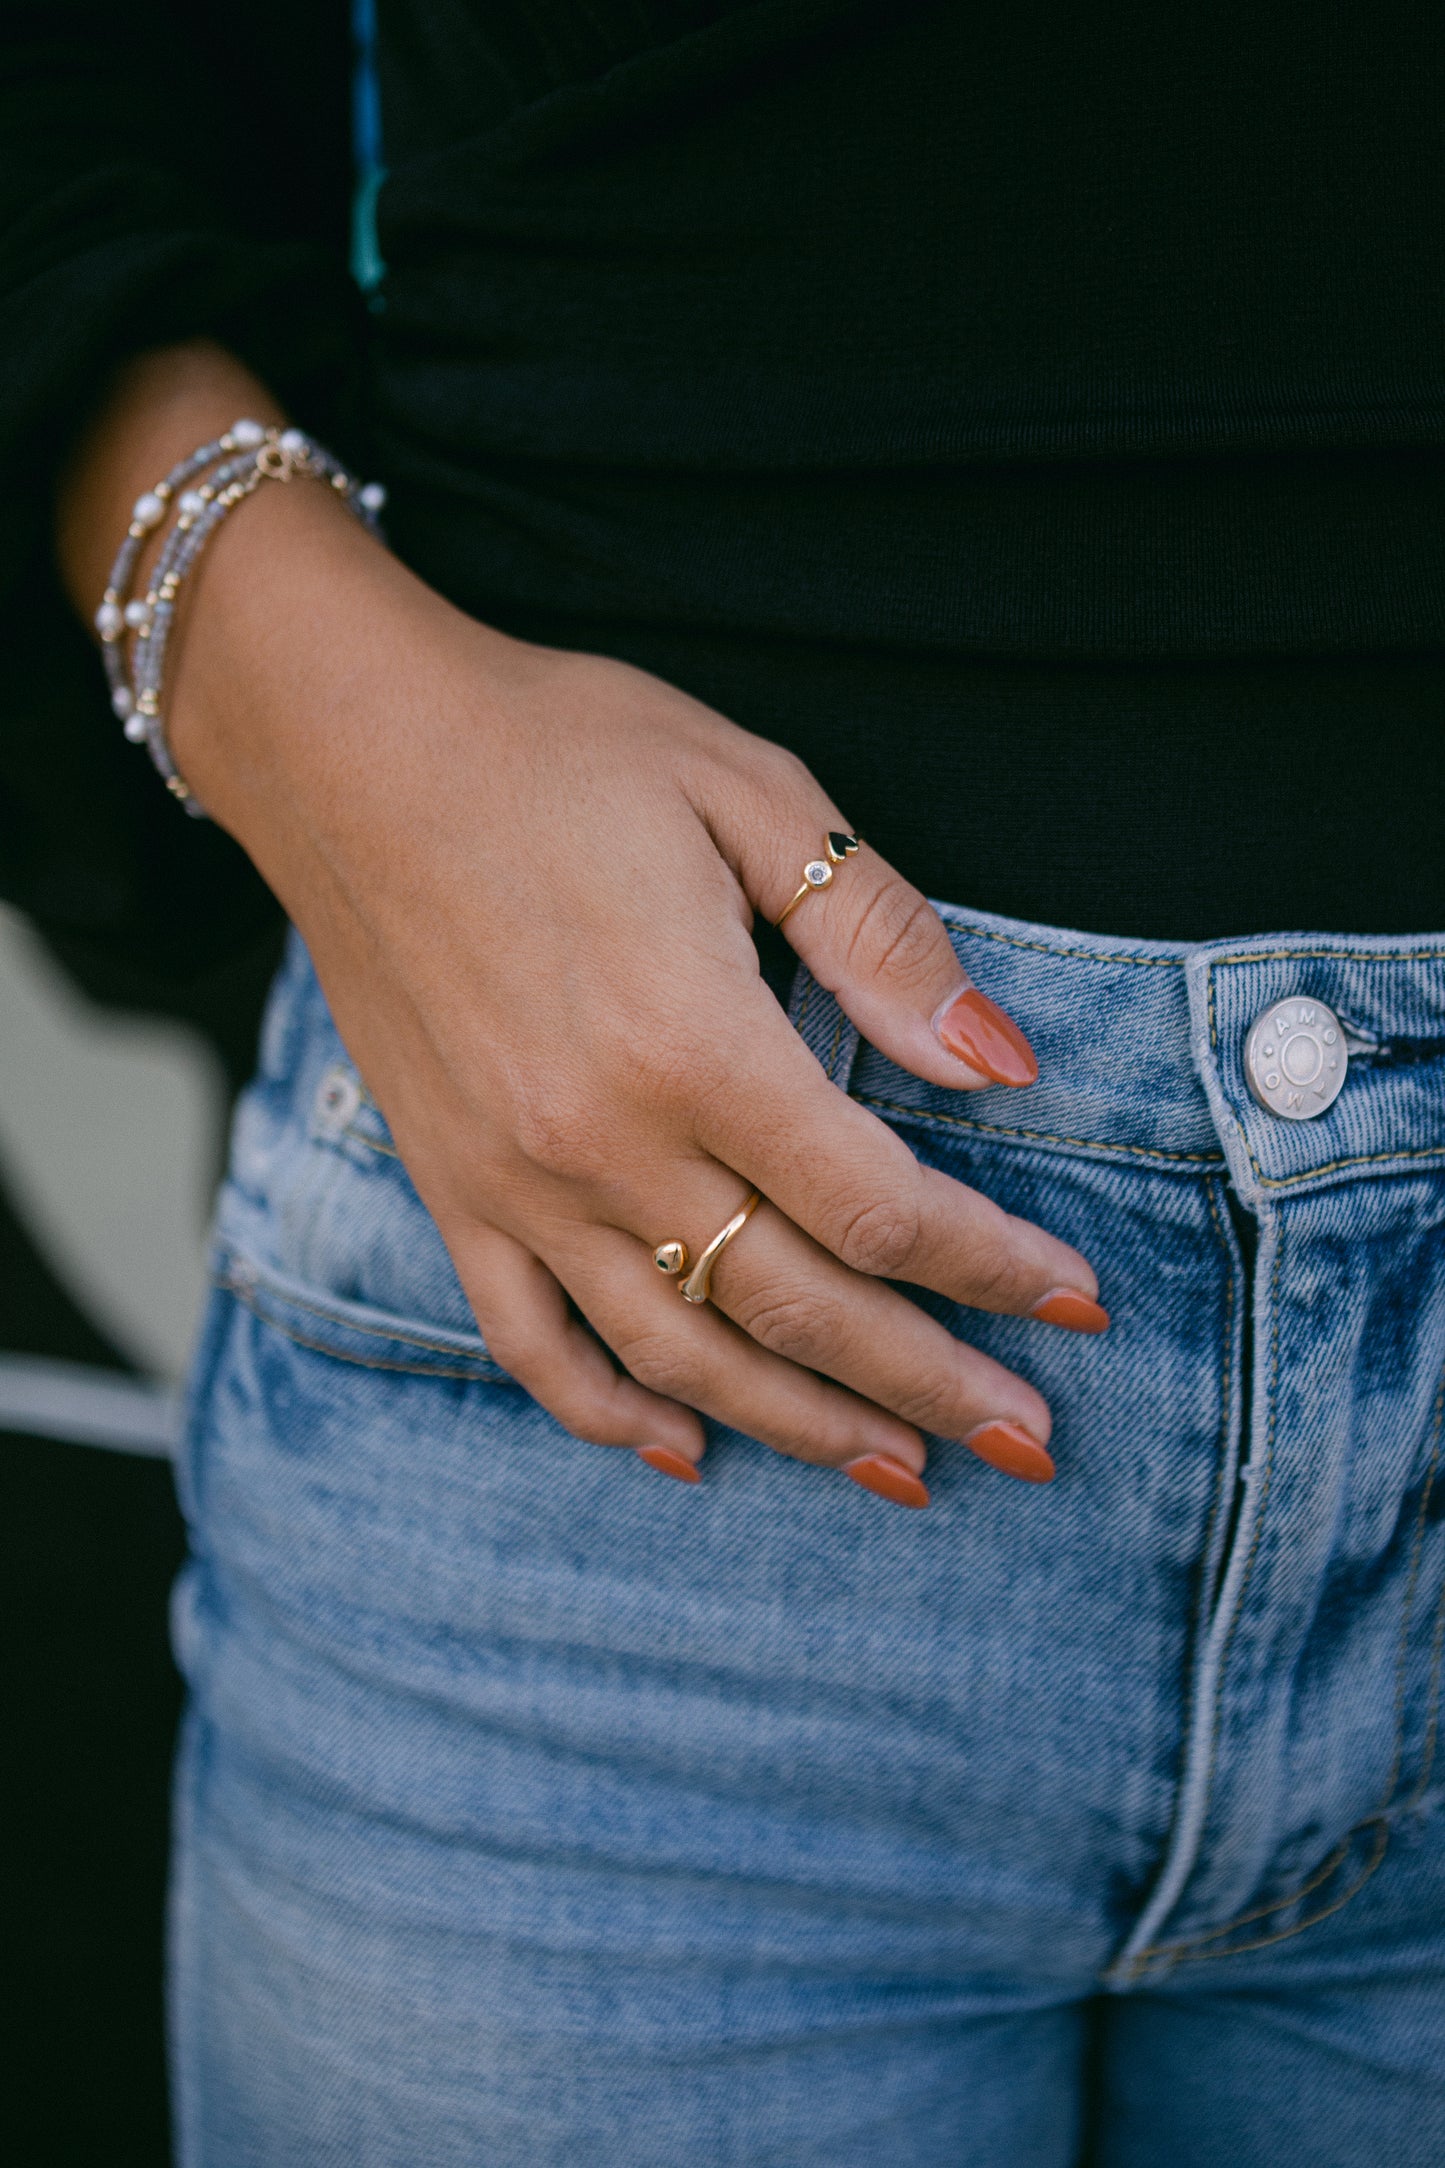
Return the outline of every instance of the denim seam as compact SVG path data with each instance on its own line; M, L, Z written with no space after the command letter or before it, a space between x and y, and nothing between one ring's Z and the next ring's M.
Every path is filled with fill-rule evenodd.
M1268 951L1244 952L1218 956L1211 959L1211 968L1283 959L1340 960L1383 963L1400 961L1433 960L1445 961L1445 942L1421 948L1390 950L1356 949L1333 946L1308 948L1281 948Z
M1247 1953L1292 1937L1340 1910L1368 1881L1382 1861L1391 1835L1388 1817L1395 1802L1403 1762L1406 1724L1409 1633L1422 1558L1425 1523L1441 1457L1442 1425L1445 1421L1445 1377L1442 1373L1432 1411L1430 1455L1413 1533L1411 1562L1403 1604L1400 1643L1396 1668L1396 1735L1394 1751L1381 1805L1358 1821L1315 1873L1294 1891L1239 1916L1222 1927L1177 1943L1156 1945L1139 1956L1169 1953L1179 1962L1199 1961ZM1378 1829L1374 1853L1357 1880L1328 1907L1289 1928L1226 1950L1208 1950L1204 1946L1302 1900L1328 1881L1342 1865L1357 1835L1373 1825ZM1421 1777L1405 1806L1413 1806L1425 1792L1433 1764L1438 1709L1440 1636L1445 1624L1445 1595L1443 1591L1432 1656L1430 1705Z
M825 1067L829 1080L836 1082L839 1053L846 1025L848 1020L840 1005L834 1036Z
M1223 1500L1225 1476L1230 1459L1229 1443L1234 1421L1232 1394L1234 1382L1234 1350L1236 1249L1227 1239L1213 1180L1205 1184L1205 1198L1226 1265L1225 1289L1224 1350L1221 1372L1222 1442L1212 1503L1206 1525L1203 1552L1206 1569L1210 1566L1216 1529ZM1204 1610L1195 1630L1207 1631L1208 1616L1218 1592L1221 1561L1214 1568L1203 1592ZM1185 1737L1193 1717L1193 1688L1186 1711Z
M401 1156L394 1144L375 1139L349 1123L339 1134L352 1139L364 1147L378 1154L391 1157L399 1161Z
M1225 1300L1221 1381L1221 1432L1215 1479L1202 1548L1204 1570L1193 1628L1192 1646L1195 1656L1207 1634L1210 1616L1219 1591L1219 1569L1210 1570L1216 1531L1225 1494L1225 1481L1232 1459L1230 1443L1234 1422L1232 1399L1234 1364L1234 1326L1236 1250L1226 1237L1213 1182L1204 1189L1210 1216L1225 1262ZM1196 1668L1191 1661L1192 1675L1186 1697L1181 1732L1183 1742L1180 1781L1182 1785L1187 1767L1188 1746L1196 1716L1199 1685ZM1137 1953L1125 1976L1130 1983L1140 1977L1148 1951ZM1177 1820L1177 1807L1165 1841L1164 1855L1167 1859ZM1112 1967L1105 1967L1101 1976L1106 1982Z
M948 918L943 921L947 928L957 927L975 937L1035 953L1106 964L1125 963L1155 968L1182 969L1186 960L1182 957L1162 957L1060 946L1009 935L962 920Z
M1281 1189L1350 1167L1376 1164L1389 1161L1445 1158L1445 1146L1424 1148L1396 1149L1373 1154L1341 1158L1285 1177L1268 1177L1263 1174L1236 1117L1244 1147L1256 1177L1263 1188Z
M1427 1725L1422 1748L1421 1772L1413 1791L1402 1804L1411 1811L1420 1804L1429 1788L1438 1744L1442 1677L1442 1662L1445 1658L1445 1584L1437 1602L1430 1661Z
M1177 1164L1217 1167L1224 1164L1223 1153L1198 1154L1166 1151L1158 1148L1120 1145L1103 1140L1088 1140L1075 1137L987 1123L934 1110L911 1108L868 1095L861 1095L859 1103L908 1121L923 1124L936 1122L982 1134L1003 1136L1021 1140L1059 1144L1091 1151L1113 1153L1128 1158L1147 1158Z
M1388 1848L1391 1827L1383 1815L1375 1815L1357 1824L1323 1869L1302 1888L1265 1910L1274 1911L1307 1895L1338 1870L1357 1834L1373 1825L1377 1829L1372 1854L1358 1877L1333 1901L1294 1926L1219 1950L1178 1945L1173 1952L1175 1963L1204 1962L1247 1954L1288 1940L1339 1912L1354 1898L1379 1869ZM1218 1935L1227 1934L1244 1921L1216 1931Z
M299 1346L328 1358L373 1370L452 1379L480 1383L496 1383L475 1371L402 1362L392 1362L351 1353L308 1337L257 1305L250 1292L231 1285L231 1291L260 1322L281 1333Z
M1270 1284L1271 1334L1268 1420L1264 1458L1259 1478L1260 1486L1249 1550L1246 1556L1227 1634L1219 1661L1210 1724L1206 1784L1211 1795L1216 1771L1220 1715L1228 1666L1263 1533L1272 1485L1278 1408L1279 1336L1278 1290L1284 1245L1281 1231L1277 1236ZM1137 1978L1147 1959L1166 1955L1178 1960L1194 1946L1217 1938L1243 1923L1241 1918L1209 1933L1149 1945L1135 1953L1130 1977ZM1207 1818L1209 1802L1207 1797L1199 1825L1201 1833Z
M249 1298L257 1286L267 1289L275 1300L345 1330L479 1363L490 1364L494 1360L485 1351L472 1356L446 1342L390 1327L364 1324L340 1315L337 1310L271 1286L266 1275L247 1261L245 1265L246 1278L232 1277L222 1270L215 1275L216 1283L239 1297L265 1322L278 1322L265 1315Z
M1441 1586L1432 1635L1426 1708L1426 1722L1422 1742L1421 1772L1415 1786L1403 1804L1408 1808L1416 1807L1428 1789L1437 1748L1442 1677L1442 1659L1445 1655L1445 1585ZM1445 1376L1443 1374L1435 1410L1435 1434L1429 1481L1421 1509L1420 1526L1422 1539L1426 1506L1440 1462L1442 1427L1445 1422Z
M1409 1635L1422 1560L1427 1516L1440 1461L1442 1425L1445 1420L1445 1373L1441 1374L1432 1410L1431 1449L1413 1534L1410 1569L1403 1604L1400 1648L1397 1660L1396 1693L1396 1746L1382 1812L1393 1803L1399 1786L1404 1757L1408 1691Z

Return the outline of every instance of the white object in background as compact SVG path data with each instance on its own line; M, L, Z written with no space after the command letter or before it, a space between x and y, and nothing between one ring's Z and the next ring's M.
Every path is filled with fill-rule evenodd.
M57 1439L68 1443L102 1447L151 1458L172 1458L178 1445L181 1417L180 1393L172 1389L81 1364L0 1353L0 1431Z
M204 1288L204 1233L217 1169L225 1096L219 1065L202 1039L178 1025L115 1016L87 1002L67 981L17 915L0 906L0 1155L9 1192L34 1238L79 1304L134 1362L163 1379L179 1377L187 1357Z

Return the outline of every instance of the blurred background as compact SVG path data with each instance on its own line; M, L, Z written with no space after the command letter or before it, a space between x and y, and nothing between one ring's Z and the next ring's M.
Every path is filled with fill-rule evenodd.
M280 941L273 923L236 956L155 994L113 988L0 904L0 1604L3 1608L6 1765L4 1835L6 2155L23 2163L163 2168L168 2156L160 1982L169 1769L180 1691L167 1646L167 1603L184 1545L169 1456L179 1415L177 1390L205 1291L205 1233L232 1095L250 1066L263 991Z

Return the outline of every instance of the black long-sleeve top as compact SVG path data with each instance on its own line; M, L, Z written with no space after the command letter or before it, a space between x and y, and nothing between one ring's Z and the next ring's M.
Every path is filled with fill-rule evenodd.
M114 729L96 665L56 597L48 530L59 463L118 359L197 330L223 336L390 485L393 546L459 605L526 636L628 656L803 754L857 826L930 893L1055 923L1170 938L1281 928L1401 932L1445 925L1445 279L1441 251L1444 88L1439 11L1394 0L1330 0L1308 11L1025 0L1006 10L913 0L381 0L377 55L386 178L377 212L384 281L365 309L346 279L351 58L344 7L155 0L125 15L87 0L10 0L0 41L0 541L14 664L0 702L0 879L33 908L137 937L217 940L250 902L223 842L182 821Z

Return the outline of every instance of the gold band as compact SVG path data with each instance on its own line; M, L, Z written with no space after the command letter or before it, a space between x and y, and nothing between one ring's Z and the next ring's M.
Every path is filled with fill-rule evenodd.
M832 831L825 838L825 855L808 862L804 869L803 883L774 923L775 927L781 927L786 919L809 894L830 884L833 878L833 869L859 850L859 838L840 831Z
M663 1243L652 1253L659 1270L671 1277L687 1276L679 1279L679 1291L685 1301L700 1305L710 1301L711 1277L717 1258L746 1224L760 1201L760 1192L754 1190L739 1210L701 1252L689 1272L689 1257L685 1244L674 1240Z

